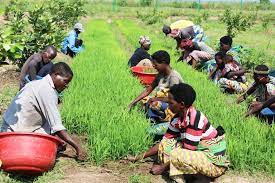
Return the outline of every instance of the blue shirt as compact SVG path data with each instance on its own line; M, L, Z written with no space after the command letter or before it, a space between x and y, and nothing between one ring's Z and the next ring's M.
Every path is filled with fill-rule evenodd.
M61 51L65 54L67 54L67 49L69 48L75 53L80 53L78 52L82 51L83 47L82 46L76 47L75 44L77 38L78 40L78 34L74 31L76 30L72 30L67 37L65 37L64 41L62 43L62 47Z

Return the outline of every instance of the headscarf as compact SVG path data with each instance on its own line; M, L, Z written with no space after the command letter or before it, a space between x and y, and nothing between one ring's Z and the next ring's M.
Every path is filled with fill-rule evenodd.
M149 37L147 36L140 36L139 41L140 44L143 45L150 45L151 43L151 41Z

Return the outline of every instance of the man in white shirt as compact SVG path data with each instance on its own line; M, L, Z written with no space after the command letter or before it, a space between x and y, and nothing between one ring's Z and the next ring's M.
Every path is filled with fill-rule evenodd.
M69 144L75 148L77 155L78 159L84 159L85 153L79 144L76 144L70 137L62 123L61 116L58 109L58 94L68 87L69 82L72 80L73 74L72 70L70 68L66 63L61 62L54 65L52 69L51 74L46 75L42 80L36 80L25 85L15 97L8 108L3 117L3 123L1 128L1 132L33 132L47 134L52 135L56 135Z

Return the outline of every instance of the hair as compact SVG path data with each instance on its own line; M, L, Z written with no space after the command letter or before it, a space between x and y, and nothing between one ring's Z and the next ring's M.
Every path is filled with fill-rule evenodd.
M233 41L231 37L229 36L224 36L220 38L220 42L226 45L227 45L231 46Z
M164 25L162 29L163 33L167 34L166 35L171 33L171 28L169 26L165 25Z
M164 50L160 50L152 54L152 60L153 60L160 64L165 64L169 65L170 63L170 56L168 52Z
M190 107L194 102L196 98L196 93L194 89L189 85L184 83L180 83L180 84L173 85L170 89L170 93L172 94L175 101L179 103L184 102L185 106Z
M226 53L222 51L220 51L216 53L215 56L216 57L220 57L222 60L226 55Z
M63 62L59 62L55 64L54 65L51 71L51 74L58 74L63 77L73 77L73 72L69 66L69 65Z
M46 53L50 54L51 59L52 58L55 58L57 54L57 49L53 46L50 45L46 47L43 52L48 52Z
M254 72L255 74L264 75L268 75L269 71L269 70L268 66L261 64L263 65L259 65L255 67Z

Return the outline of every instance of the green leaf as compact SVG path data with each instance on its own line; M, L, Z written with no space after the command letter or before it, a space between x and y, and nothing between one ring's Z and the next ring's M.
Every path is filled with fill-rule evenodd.
M4 43L3 46L3 48L7 51L11 49L10 45Z

